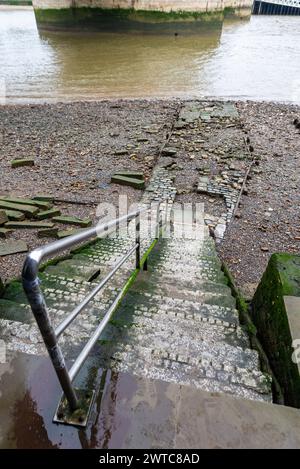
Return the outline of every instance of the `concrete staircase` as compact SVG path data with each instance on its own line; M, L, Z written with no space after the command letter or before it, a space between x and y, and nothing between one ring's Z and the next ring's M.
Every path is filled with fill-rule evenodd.
M228 286L215 250L215 245L201 219L183 224L175 212L172 231L156 245L148 260L148 271L140 273L132 287L123 299L121 304L93 352L100 366L137 375L190 386L212 392L222 392L245 398L263 401L271 401L270 379L260 371L259 357L256 351L251 350L248 337L240 325L234 299ZM41 275L43 289L52 321L56 325L72 310L133 244L134 230L132 226L127 237L100 239L74 253L71 258L47 267ZM46 353L20 284L14 281L0 302L0 338L5 340L9 350L38 354ZM63 335L60 340L64 352L70 361L75 358L132 272L134 265L134 257L121 268L108 285L90 304ZM141 202L167 197L172 201L176 193L166 170L158 169ZM146 252L153 240L144 234L142 238L142 252ZM173 234L178 232L184 227L184 236L178 237Z

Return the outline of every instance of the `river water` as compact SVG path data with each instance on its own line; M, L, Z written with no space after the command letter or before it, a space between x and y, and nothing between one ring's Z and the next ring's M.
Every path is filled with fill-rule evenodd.
M0 103L22 103L129 97L213 97L284 101L300 103L300 17L255 16L248 20L225 21L221 29L187 36L93 33L39 33L36 26L34 14L31 9L0 9Z

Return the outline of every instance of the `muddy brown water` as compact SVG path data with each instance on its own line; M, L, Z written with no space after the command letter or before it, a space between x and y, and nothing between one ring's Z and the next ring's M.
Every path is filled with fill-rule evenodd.
M78 33L38 32L33 10L5 9L0 9L0 103L21 103L50 101L133 97L185 97L198 96L274 100L300 102L300 36L299 17L271 16L255 16L248 20L225 21L223 25L213 30L204 30L192 35L155 35L104 33Z

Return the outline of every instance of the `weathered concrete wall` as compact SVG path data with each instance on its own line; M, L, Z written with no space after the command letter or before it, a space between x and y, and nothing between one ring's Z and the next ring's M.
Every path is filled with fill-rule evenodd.
M74 7L79 8L87 7L90 8L101 8L112 9L119 8L128 9L133 8L136 10L150 11L175 12L196 12L213 11L217 10L220 11L227 7L238 8L248 8L252 6L252 0L33 0L33 4L35 8L50 9L57 9L70 8Z
M265 273L254 296L252 317L260 340L269 359L272 368L283 392L285 404L300 408L300 370L294 356L300 359L298 351L294 350L293 344L300 344L300 256L286 253L272 255Z

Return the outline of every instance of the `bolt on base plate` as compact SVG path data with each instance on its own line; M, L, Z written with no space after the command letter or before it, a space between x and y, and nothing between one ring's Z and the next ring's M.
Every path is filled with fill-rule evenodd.
M79 408L72 412L69 407L68 402L63 394L56 410L53 420L53 422L62 424L69 425L84 427L87 425L88 419L91 409L95 395L95 391L80 389L75 388L76 395L78 399L79 403Z

